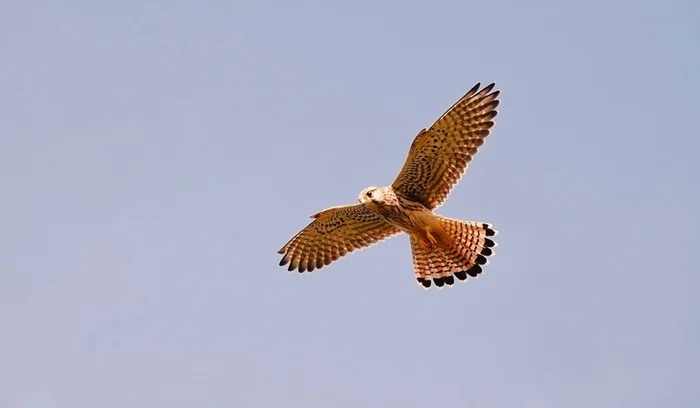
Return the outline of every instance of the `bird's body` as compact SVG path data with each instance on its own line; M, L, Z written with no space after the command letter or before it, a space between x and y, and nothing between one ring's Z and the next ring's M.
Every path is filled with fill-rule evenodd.
M434 213L419 202L412 201L395 193L391 186L385 187L371 187L362 191L359 197L360 202L373 212L379 215L386 221L403 232L415 237L426 248L430 248L440 236L444 242L446 237L437 217Z
M290 264L288 270L311 271L329 264L356 249L368 246L396 234L404 233L409 234L416 281L427 289L433 281L437 286L452 285L455 277L463 281L469 276L476 277L481 271L496 244L490 237L496 234L489 223L460 221L439 216L433 212L447 197L490 132L497 111L499 90L492 92L494 83L480 90L478 83L433 124L430 129L423 129L415 138L406 161L398 177L391 186L366 188L358 195L359 204L329 208L311 216L315 220L296 235L278 252L284 255L279 265Z

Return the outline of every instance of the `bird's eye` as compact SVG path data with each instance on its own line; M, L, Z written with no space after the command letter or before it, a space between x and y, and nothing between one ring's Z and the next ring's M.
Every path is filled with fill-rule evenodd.
M371 198L372 196L372 192L371 190L367 192L366 195Z

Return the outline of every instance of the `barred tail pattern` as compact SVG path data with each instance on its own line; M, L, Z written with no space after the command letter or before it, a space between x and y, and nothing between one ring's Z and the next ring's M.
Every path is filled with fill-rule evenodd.
M491 224L479 222L469 222L439 217L439 221L447 236L447 240L441 240L438 246L429 251L420 245L418 239L412 236L410 240L416 281L426 289L430 288L433 282L437 287L449 286L454 285L455 277L459 280L464 281L469 277L477 277L482 271L482 266L488 264L488 257L494 254L493 248L497 245L492 238L498 232L492 228Z

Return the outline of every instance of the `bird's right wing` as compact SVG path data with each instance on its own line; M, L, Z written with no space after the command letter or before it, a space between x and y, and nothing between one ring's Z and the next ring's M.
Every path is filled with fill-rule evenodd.
M429 209L434 209L443 203L454 186L466 170L468 165L490 132L497 111L499 91L493 91L494 83L479 90L480 84L477 84L448 110L428 129L422 130L413 141L408 156L402 169L392 186L397 193L410 200L419 202Z
M311 271L319 269L360 248L367 247L402 231L393 226L361 204L357 204L329 208L312 216L314 220L277 252L284 255L279 266L289 265L288 270L292 271L296 269L300 272Z

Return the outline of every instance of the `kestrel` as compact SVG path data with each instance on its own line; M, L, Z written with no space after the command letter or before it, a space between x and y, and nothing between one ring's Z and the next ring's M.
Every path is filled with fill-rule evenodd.
M409 235L416 281L427 290L433 282L437 287L454 285L454 277L462 281L479 275L496 245L491 237L497 234L490 223L463 221L440 216L432 212L444 202L465 171L492 128L497 112L499 90L493 91L493 83L480 90L479 82L445 112L430 128L421 130L414 139L403 167L391 186L366 188L358 195L359 204L332 207L311 216L314 220L277 252L283 255L280 266L289 264L288 271L311 272L326 266L357 249L369 246L402 232Z

